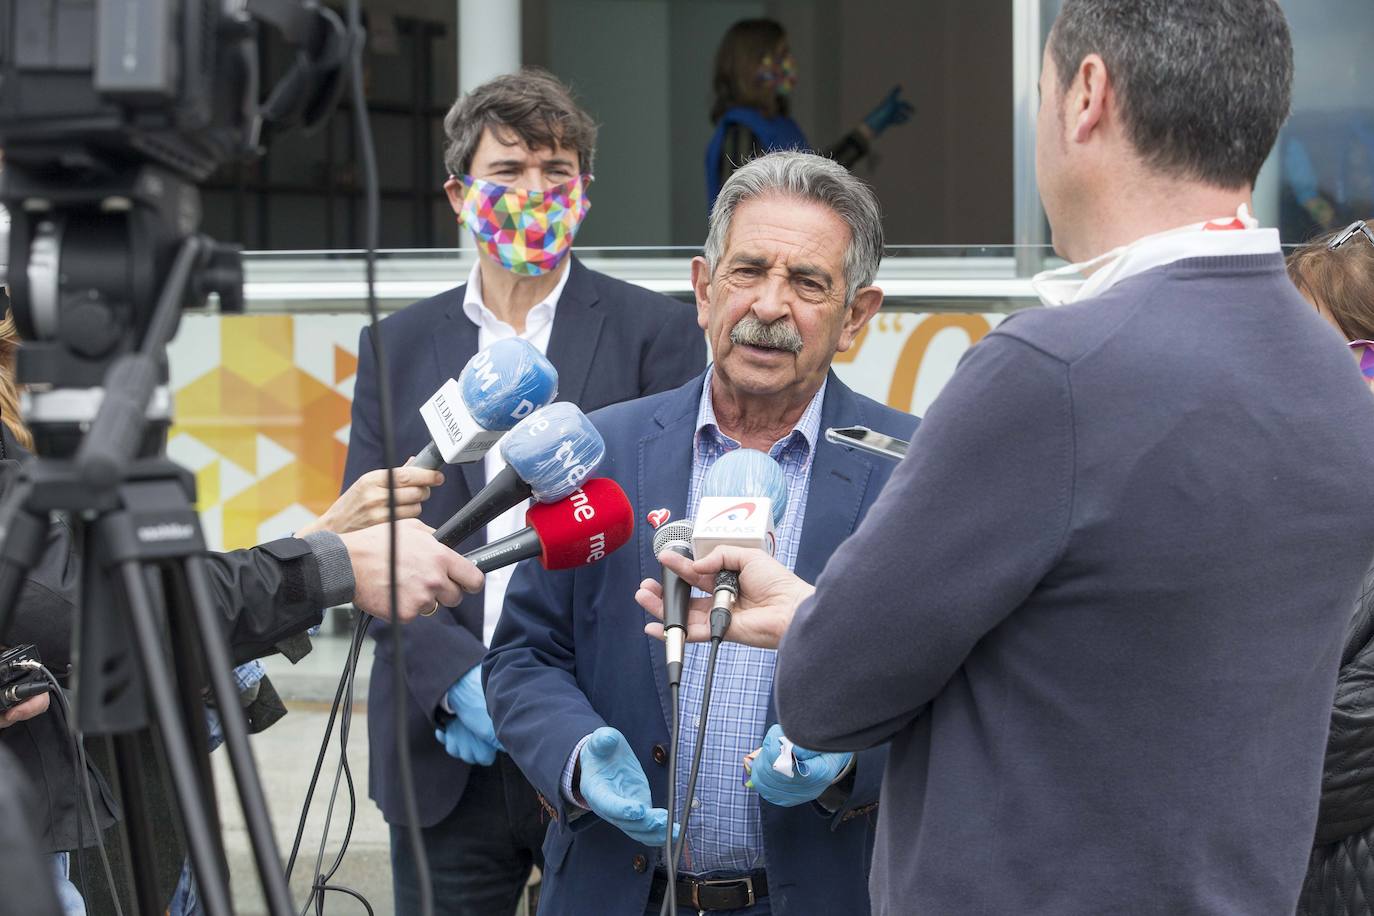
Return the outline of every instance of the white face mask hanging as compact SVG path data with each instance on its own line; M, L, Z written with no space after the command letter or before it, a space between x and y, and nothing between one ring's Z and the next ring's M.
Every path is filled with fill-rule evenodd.
M1234 218L1223 218L1194 224L1144 237L1124 246L1120 246L1086 261L1042 271L1031 278L1030 285L1044 306L1051 307L1065 305L1088 298L1110 286L1127 260L1126 255L1141 244L1170 236L1207 229L1258 229L1259 223L1249 212L1247 204L1241 204ZM1083 274L1100 265L1105 265L1089 276Z

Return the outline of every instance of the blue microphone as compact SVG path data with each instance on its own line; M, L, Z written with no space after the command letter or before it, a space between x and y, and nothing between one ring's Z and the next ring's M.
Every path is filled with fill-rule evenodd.
M786 479L778 463L762 451L740 448L717 459L704 478L692 536L693 552L698 559L704 557L717 547L726 545L762 549L773 554L776 544L775 528L785 517L789 497ZM713 640L723 638L729 626L732 610L739 593L738 572L723 570L716 575L711 616L711 635Z
M480 351L470 359L457 380L450 379L419 409L431 435L431 442L407 464L434 469L446 464L464 463L480 460L502 437L505 432L556 398L558 383L557 371L548 359L526 340L516 337L498 341Z
M435 532L435 537L447 546L453 547L512 507L529 497L540 503L554 502L570 496L599 466L605 455L604 440L582 411L570 402L558 402L538 409L510 429L501 442L500 451L507 464L479 493Z

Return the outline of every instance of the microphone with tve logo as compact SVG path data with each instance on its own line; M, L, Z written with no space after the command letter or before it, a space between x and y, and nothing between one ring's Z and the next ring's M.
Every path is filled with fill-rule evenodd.
M774 551L776 543L775 527L784 517L788 501L787 482L778 463L764 452L741 448L728 453L715 462L704 477L692 538L695 557L704 557L717 547L726 545ZM724 637L739 589L737 572L723 570L716 575L711 616L712 640Z
M456 380L450 378L420 409L432 440L407 464L436 470L443 465L479 461L501 439L505 432L540 408L552 402L557 395L558 375L552 363L529 342L517 337L495 342L472 357Z
M491 481L434 533L445 546L453 547L512 507L531 496L536 502L550 503L567 497L597 469L605 454L604 440L580 409L568 402L558 402L539 409L512 428L501 442L499 448L507 466L493 477Z
M464 555L484 573L538 556L542 567L551 570L566 570L597 562L626 543L633 530L633 514L629 501L620 486L608 478L592 478L561 501L532 504L526 514L528 528L492 542Z

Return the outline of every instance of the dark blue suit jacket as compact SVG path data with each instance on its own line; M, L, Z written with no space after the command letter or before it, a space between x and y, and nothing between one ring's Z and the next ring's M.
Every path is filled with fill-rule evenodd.
M546 839L540 913L642 916L658 855L590 812L570 820L560 787L562 770L579 739L606 724L624 733L648 777L656 806L665 806L668 772L661 758L669 740L669 704L662 644L644 635L643 626L650 619L632 598L641 580L661 574L652 549L653 529L642 521L649 511L667 507L678 520L686 516L695 427L703 378L699 377L677 390L602 410L592 416L609 448L598 475L613 477L625 490L636 512L636 538L599 564L551 574L530 560L516 569L484 669L488 702L500 740L539 792L553 821ZM761 802L772 913L868 913L867 877L879 787L886 747L859 755L854 789L845 807L829 818L813 805L784 808ZM821 441L815 454L796 573L813 582L838 544L852 533L896 465ZM822 412L822 428L860 424L908 439L919 421L852 392L831 375ZM767 725L778 721L770 697ZM713 706L712 715L729 715L729 708Z
M575 402L586 411L676 387L704 369L707 349L693 307L585 268L574 256L569 277L557 305L547 355L559 372L559 400ZM430 827L450 814L466 786L468 765L448 755L434 738L436 709L448 688L482 659L483 594L468 596L457 609L442 609L403 628L406 682L409 694L407 725L421 824ZM398 460L419 452L430 439L418 409L448 378L455 377L477 350L478 329L463 312L464 285L404 308L380 322L382 341L388 355ZM396 762L392 653L389 628L375 620L370 628L377 641L368 699L370 763L369 792L390 824L406 823ZM384 466L378 410L378 378L368 328L361 334L344 489L364 473ZM466 503L485 482L482 462L445 468L446 484L431 493L420 519L436 527ZM483 533L460 545L460 552L483 543Z

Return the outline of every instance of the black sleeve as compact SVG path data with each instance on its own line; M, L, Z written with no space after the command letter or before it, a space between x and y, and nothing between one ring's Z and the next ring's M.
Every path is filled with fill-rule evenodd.
M1374 575L1367 574L1360 604L1350 626L1350 633L1359 644L1342 665L1339 674L1325 760L1319 813L1315 839L1317 845L1333 843L1374 826L1374 640L1370 639L1370 623L1374 618Z
M231 653L235 665L276 652L276 644L319 623L325 608L339 602L337 594L331 595L322 583L321 563L306 539L286 538L249 549L208 555L206 567L214 607L225 616Z
M64 521L54 521L49 526L42 554L23 581L5 639L9 645L35 644L42 661L59 676L71 662L71 643L75 612L75 599L79 585L80 565L73 551L71 533ZM19 472L19 458L12 457L0 461L0 503L8 494ZM5 428L0 435L6 454L13 456L19 448Z
M742 124L735 123L727 126L724 135L719 173L722 187L737 168L759 155L761 150L754 134Z
M819 153L832 159L847 169L851 168L869 153L871 148L869 142L857 127L834 144Z

